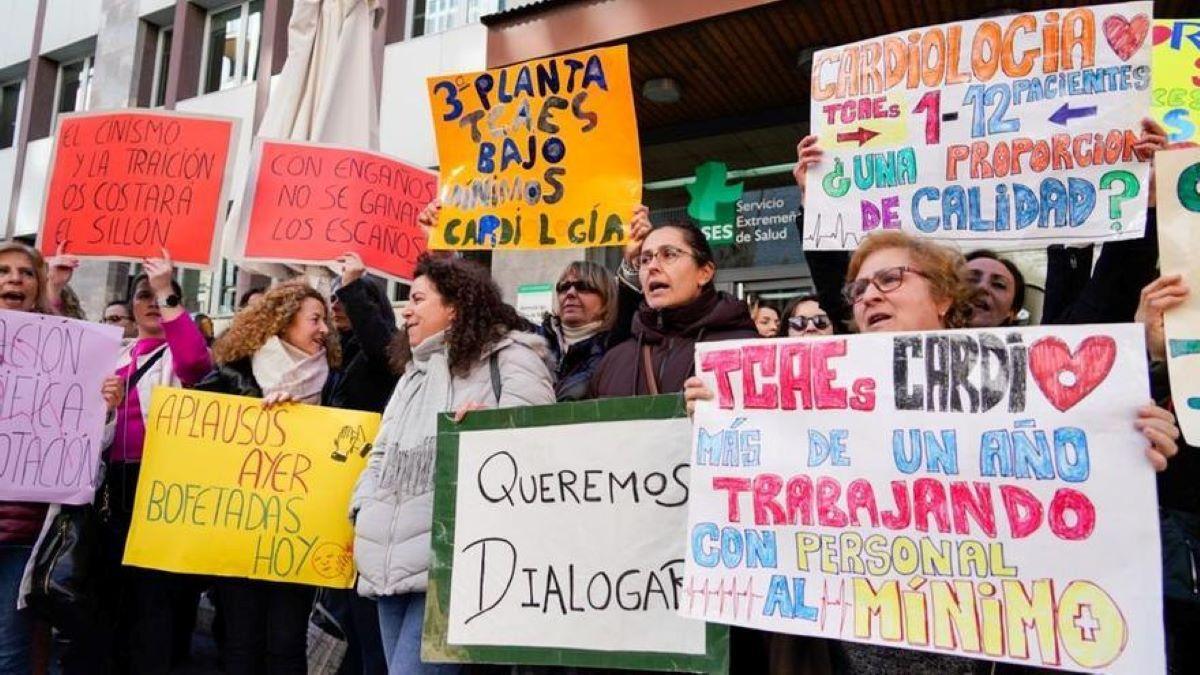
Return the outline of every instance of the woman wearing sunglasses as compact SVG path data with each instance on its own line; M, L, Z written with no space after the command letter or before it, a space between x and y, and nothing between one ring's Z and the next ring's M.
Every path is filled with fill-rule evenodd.
M708 241L699 229L689 224L669 224L653 229L645 238L636 256L630 256L636 265L643 299L633 319L631 337L610 349L599 365L592 381L592 393L598 398L679 392L693 371L694 345L698 342L759 337L746 305L733 297L717 291L714 284L716 265Z
M569 264L563 271L556 284L552 310L534 330L547 341L556 366L554 371L556 400L560 402L588 399L591 378L609 346L610 331L616 321L618 292L615 279L603 266L591 262L577 261Z
M791 337L831 335L835 333L833 322L826 311L820 306L819 297L815 294L805 294L792 299L785 308L784 314L788 319L782 331L782 336Z

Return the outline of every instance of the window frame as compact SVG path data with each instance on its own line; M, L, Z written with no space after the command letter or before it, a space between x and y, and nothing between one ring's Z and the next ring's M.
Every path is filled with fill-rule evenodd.
M248 65L252 60L247 50L249 35L250 7L254 0L243 0L209 10L205 17L201 54L201 65L197 90L199 96L234 89L255 81L257 77L257 68L251 70ZM209 57L214 16L235 8L239 8L241 28L238 33L233 68L234 78L229 81L222 81L215 90L206 90L210 66ZM259 12L258 51L253 60L256 64L261 55L262 43L262 20L265 10L265 5Z
M21 108L26 92L25 79L24 78L0 83L0 106L3 106L4 90L16 84L17 88L17 99L15 109L15 114L13 120L13 133L12 142L7 145L0 146L0 150L15 147L18 139L21 122Z
M150 96L150 108L164 107L169 76L170 54L165 48L168 39L173 36L173 26L159 27L156 39L155 52L155 58L151 91ZM164 79L165 74L168 79Z
M91 53L83 57L60 62L57 69L52 110L51 125L52 129L56 127L57 119L60 114L69 114L75 112L84 112L90 109L90 96L94 78L95 53ZM63 77L65 69L76 64L82 64L79 88L76 93L77 101L80 99L78 91L83 90L82 100L83 104L82 108L77 107L70 111L59 111L62 95Z

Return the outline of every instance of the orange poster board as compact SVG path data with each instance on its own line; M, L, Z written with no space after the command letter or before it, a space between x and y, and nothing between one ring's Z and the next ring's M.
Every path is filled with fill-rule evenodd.
M411 280L418 256L427 249L425 234L416 221L421 210L436 196L437 176L433 172L381 154L358 149L308 143L262 140L256 147L247 200L252 208L244 209L239 248L246 259L280 262L327 262L347 252L358 252L369 271L393 278Z
M623 245L633 208L640 202L642 184L640 150L626 47L622 45L535 60L495 70L438 76L427 80L439 155L442 212L429 246L435 249L544 249Z
M213 263L219 238L219 223L226 213L225 191L231 147L238 126L235 119L141 110L122 110L64 115L59 118L39 239L40 251L51 256L63 242L67 253L82 257L123 260L136 260L160 256L164 247L178 266L207 268Z

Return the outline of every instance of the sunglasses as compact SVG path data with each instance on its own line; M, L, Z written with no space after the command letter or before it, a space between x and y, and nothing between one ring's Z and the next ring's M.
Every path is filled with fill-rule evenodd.
M819 314L809 317L802 316L789 318L788 323L789 327L798 331L804 331L810 322L815 329L820 330L824 330L830 326L830 321L827 315L823 314Z
M561 295L566 293L573 289L578 293L595 293L599 292L597 288L585 281L578 280L572 281L560 281L556 286L556 292Z
M853 305L861 301L869 286L873 285L882 293L889 293L896 290L902 285L906 273L910 273L927 278L927 274L919 270L905 266L897 266L880 270L868 278L857 279L846 284L843 290L843 297L848 304Z

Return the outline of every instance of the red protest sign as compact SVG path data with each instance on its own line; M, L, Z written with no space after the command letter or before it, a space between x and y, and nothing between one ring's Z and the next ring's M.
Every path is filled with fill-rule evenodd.
M411 281L417 257L426 250L426 237L416 219L421 211L437 194L437 174L381 154L336 146L265 140L256 149L248 208L243 210L242 249L244 258L278 262L327 262L347 252L357 252L371 272Z
M178 265L203 268L212 265L218 242L218 225L227 213L224 190L231 144L238 124L234 119L134 110L64 115L59 120L38 246L44 254L51 255L64 243L66 252L83 257L134 260L160 256L165 247Z

